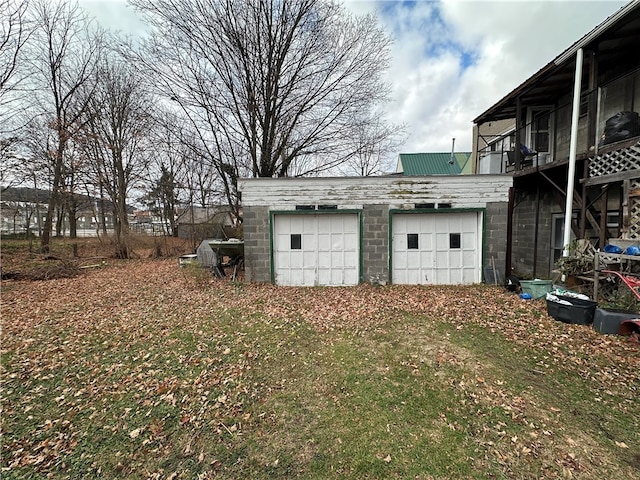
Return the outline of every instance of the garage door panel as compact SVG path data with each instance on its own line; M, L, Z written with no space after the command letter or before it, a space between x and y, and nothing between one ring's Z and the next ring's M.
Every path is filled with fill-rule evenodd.
M416 266L421 265L427 267L433 267L434 265L434 257L432 252L428 251L425 251L420 253L419 257L415 263Z
M477 233L475 232L468 232L463 234L461 239L462 241L462 248L466 250L474 250L475 252L477 241Z
M408 268L409 266L409 254L405 251L403 252L399 252L395 258L394 256L394 262L396 262L399 268L404 269Z
M458 269L458 270L464 267L463 256L462 252L450 252L449 255L449 266L453 269Z
M359 282L359 223L357 214L335 214L298 214L294 215L282 214L274 215L274 276L277 284L286 285L340 285L349 284L354 285ZM300 235L298 250L293 254L291 235Z
M449 251L450 247L450 237L449 233L437 233L436 236L436 250L441 252L444 251Z
M392 279L394 283L441 284L478 283L481 279L481 261L480 212L444 212L429 214L416 213L408 214L395 214L392 218ZM410 234L418 234L418 242L411 245Z
M463 265L465 268L469 268L473 267L473 266L477 260L477 257L476 252L469 250L471 251L467 251L463 252Z
M279 258L281 263L284 268L289 268L291 264L291 260L292 254L282 253ZM294 263L296 263L295 261L294 259Z
M433 249L434 235L430 234L421 233L419 237L420 241L420 249L429 251Z
M357 285L359 282L359 272L357 269L353 268L353 269L346 270L344 273L344 279L343 284L346 285Z
M299 266L303 268L308 269L314 265L316 256L315 252L310 250L302 252L302 260L296 263L291 263L291 268L295 268L299 267Z
M331 243L331 250L344 250L346 247L346 237L344 233L332 233L330 237Z
M456 268L456 269L451 268L453 269L449 269L448 274L448 284L458 284L462 283L462 281L463 275L461 270Z
M474 270L472 269L465 269L463 272L464 276L463 277L463 283L468 284L476 282L476 274Z
M315 251L317 247L317 239L315 233L305 233L309 230L301 230L300 233L302 233L302 249L305 251Z
M327 252L331 251L332 245L332 240L330 234L324 233L318 233L317 238L317 247L318 251L323 252Z

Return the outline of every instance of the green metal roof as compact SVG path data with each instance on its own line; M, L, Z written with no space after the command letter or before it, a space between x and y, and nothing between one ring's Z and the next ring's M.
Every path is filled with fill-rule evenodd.
M449 151L448 153L427 153L399 154L398 166L397 171L409 176L434 175L454 175L471 173L470 152L457 152L453 154L454 164L450 163L452 155Z

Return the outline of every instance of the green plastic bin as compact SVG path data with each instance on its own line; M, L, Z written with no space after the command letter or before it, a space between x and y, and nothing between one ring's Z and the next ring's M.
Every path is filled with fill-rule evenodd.
M522 292L530 294L532 299L538 299L546 296L546 293L552 291L552 281L548 280L541 280L538 279L534 280L520 280L520 284L522 289Z

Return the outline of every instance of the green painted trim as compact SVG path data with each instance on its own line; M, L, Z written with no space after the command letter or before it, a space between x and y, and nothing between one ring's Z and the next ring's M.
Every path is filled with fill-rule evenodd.
M358 215L359 231L359 273L358 277L359 283L362 283L364 278L363 269L363 209L331 209L329 210L277 210L269 211L269 230L270 252L270 273L271 283L275 284L274 240L274 217L277 215L325 215L348 214L354 214Z
M359 274L358 279L359 277L359 283L363 283L364 279L363 256L363 217L362 210L357 212L359 219Z
M486 243L486 208L435 208L431 209L389 209L389 237L388 241L389 249L389 283L393 285L393 274L392 263L393 249L392 245L393 229L393 214L438 214L457 213L478 212L482 213L482 234L481 232L482 249L480 261L481 261L481 277L481 283L484 279L484 270L485 266L484 262Z
M270 257L270 280L272 284L275 284L274 255L274 237L273 233L274 225L274 221L273 217L275 212L269 211L269 244L270 253L269 251Z
M486 263L485 265L486 249L486 208L481 209L482 213L482 245L481 268L481 284L482 282L486 283L485 273Z

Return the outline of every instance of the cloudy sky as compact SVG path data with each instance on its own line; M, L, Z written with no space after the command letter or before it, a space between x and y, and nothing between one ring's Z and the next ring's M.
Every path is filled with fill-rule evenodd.
M520 84L627 2L615 0L556 0L534 1L518 0L486 1L473 0L415 1L390 1L348 0L346 5L357 13L375 12L394 39L393 60L388 79L393 88L393 100L388 107L389 120L407 125L409 138L401 148L402 153L431 152L449 152L454 137L457 151L471 151L472 137L472 120ZM124 0L80 0L80 4L104 26L131 35L145 27Z

